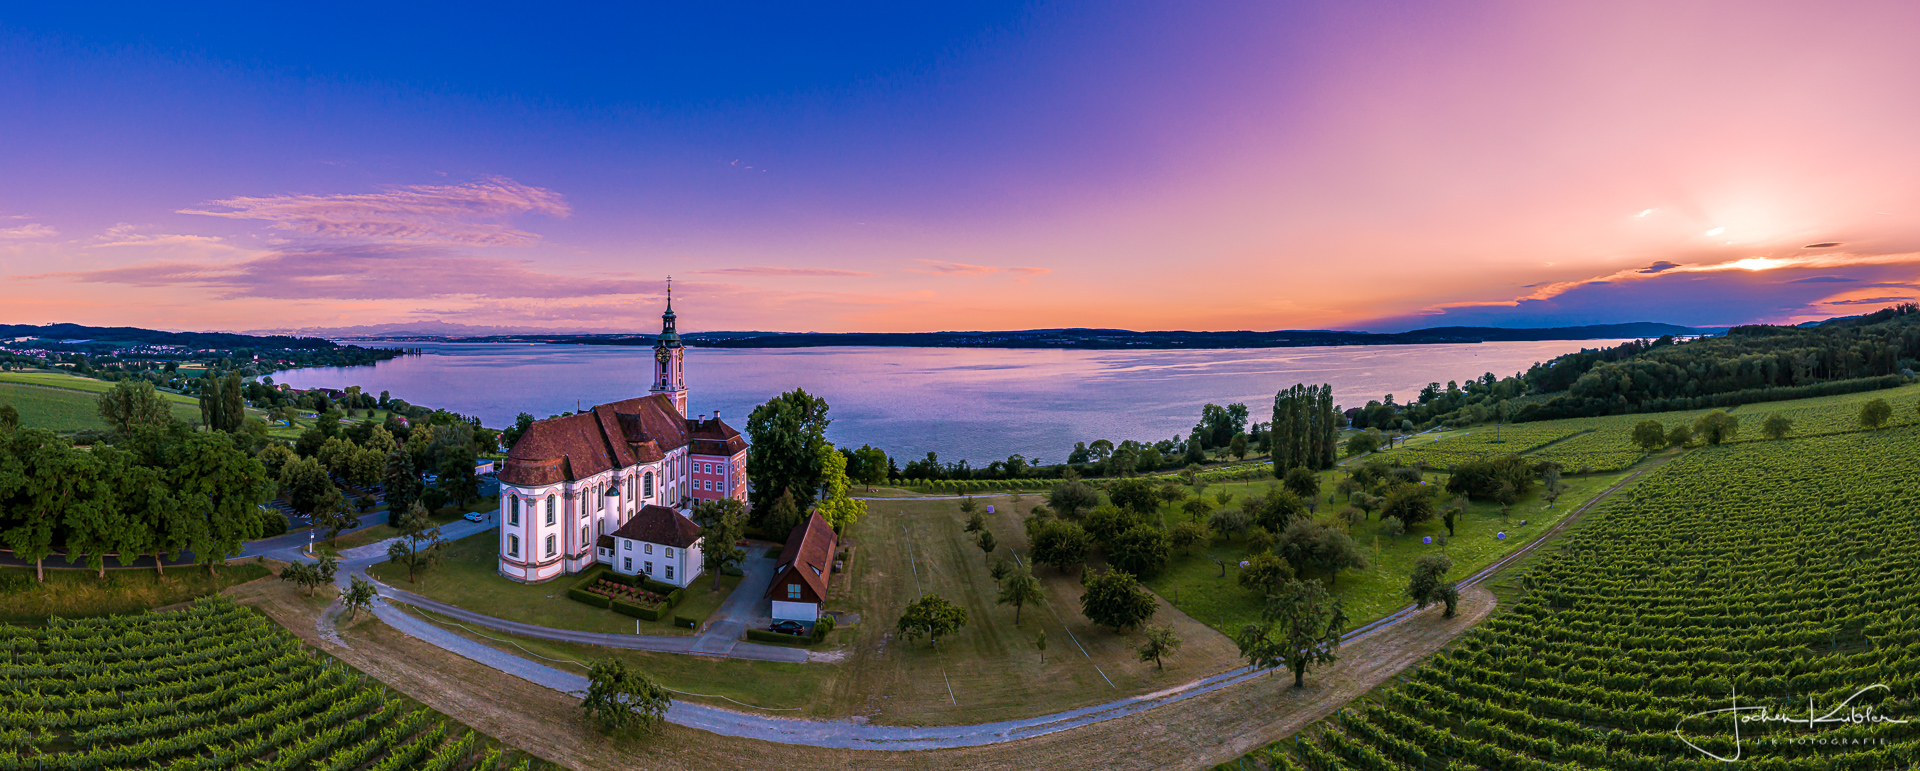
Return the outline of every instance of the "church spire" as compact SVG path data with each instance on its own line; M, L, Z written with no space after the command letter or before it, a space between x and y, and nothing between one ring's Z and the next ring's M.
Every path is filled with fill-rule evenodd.
M667 301L666 308L662 316L662 330L658 340L658 345L662 347L675 348L680 347L681 343L676 328L676 317L671 304L671 276L667 277Z

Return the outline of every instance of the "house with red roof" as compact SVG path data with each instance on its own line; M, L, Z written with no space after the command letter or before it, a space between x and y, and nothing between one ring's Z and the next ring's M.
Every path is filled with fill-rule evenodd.
M577 413L534 422L512 447L500 469L499 573L516 581L539 582L606 564L618 571L683 586L699 572L697 532L689 517L693 506L708 499L747 499L746 439L717 415L688 418L683 346L677 334L670 296L655 348L653 381L649 395L592 407ZM663 519L662 511L679 520Z
M815 510L806 521L792 531L778 559L775 575L766 595L771 602L771 615L773 619L813 622L818 619L820 605L825 602L832 575L831 567L837 548L837 536L825 519Z

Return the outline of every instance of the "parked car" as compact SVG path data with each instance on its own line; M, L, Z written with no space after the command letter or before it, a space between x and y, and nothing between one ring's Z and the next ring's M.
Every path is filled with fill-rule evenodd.
M464 514L464 519L471 522L482 522L484 518L483 514L479 512L468 512Z
M773 622L769 628L773 632L796 635L800 635L804 632L804 627L800 622L789 620Z

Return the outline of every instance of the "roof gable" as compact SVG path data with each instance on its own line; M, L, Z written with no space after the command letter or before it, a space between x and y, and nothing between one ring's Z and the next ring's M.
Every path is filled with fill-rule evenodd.
M787 599L785 586L798 580L805 587L804 591L814 603L824 601L830 581L832 560L837 546L837 536L823 517L817 511L811 513L808 520L791 533L777 563L776 576L766 595L774 599Z
M700 527L671 508L655 505L646 505L637 514L613 533L614 537L660 544L681 548L690 547L700 539Z
M657 394L596 406L584 412L534 422L510 450L499 476L504 483L525 486L574 481L613 469L658 461L671 451L689 446L692 429L667 395Z

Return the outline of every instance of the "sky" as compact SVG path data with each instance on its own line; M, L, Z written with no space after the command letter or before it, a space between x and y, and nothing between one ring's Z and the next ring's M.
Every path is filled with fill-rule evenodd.
M516 330L650 332L671 275L681 330L908 331L1048 328L1397 330L1455 324L1523 327L1654 321L1700 326L1805 322L1920 299L1920 48L1910 44L1920 7L1909 3L1121 3L627 4L598 9L514 5L336 4L324 8L14 5L0 11L0 323L74 323L184 330L323 330L369 325L457 324Z

